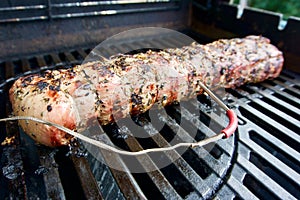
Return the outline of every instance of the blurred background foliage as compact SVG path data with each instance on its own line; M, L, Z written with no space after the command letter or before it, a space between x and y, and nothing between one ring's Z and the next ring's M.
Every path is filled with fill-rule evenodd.
M247 6L252 7L258 8L275 12L284 14L284 18L288 18L289 16L293 16L300 17L300 0L246 0L241 0L242 1L247 2ZM235 5L236 4L239 4L240 0L236 0L234 0Z

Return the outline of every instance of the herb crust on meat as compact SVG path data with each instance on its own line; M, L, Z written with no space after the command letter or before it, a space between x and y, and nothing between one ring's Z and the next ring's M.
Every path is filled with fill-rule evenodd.
M244 38L224 39L204 45L194 43L180 48L151 51L131 55L123 54L116 55L104 61L96 61L76 66L70 69L66 69L47 71L40 74L31 75L19 78L10 89L10 97L14 114L18 116L31 116L62 125L74 131L78 126L86 126L91 119L97 119L100 124L104 125L125 117L146 112L156 103L164 106L194 97L202 93L199 82L206 84L209 88L214 89L219 87L232 88L240 86L246 83L254 83L277 77L283 66L283 53L270 43L269 39L261 36L249 36ZM67 134L53 127L33 122L20 121L21 126L27 134L40 143L50 146L58 146L68 144L71 137Z

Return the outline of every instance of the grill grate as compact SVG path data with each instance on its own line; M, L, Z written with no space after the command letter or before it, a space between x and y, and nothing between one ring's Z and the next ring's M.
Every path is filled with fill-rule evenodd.
M228 139L220 141L211 149L209 146L187 150L173 163L161 169L156 166L159 161L150 155L142 162L137 159L123 159L119 156L109 156L102 152L103 159L107 162L116 162L123 171L110 168L89 154L85 157L77 157L80 153L67 156L69 150L64 148L50 149L41 146L37 146L21 131L17 127L16 123L0 124L0 130L9 136L16 135L16 145L0 146L1 159L0 166L3 175L0 180L1 190L0 197L27 198L45 197L49 198L70 199L74 197L93 197L119 199L153 198L164 199L208 199L213 197L221 199L247 198L300 199L300 153L299 149L300 139L300 111L299 97L300 87L300 76L288 70L284 70L278 79L258 84L250 84L234 90L230 89L226 90L224 101L237 112L239 120L239 127L234 136ZM143 134L151 136L146 138L136 138L130 135L136 130L130 127L123 129L115 124L102 127L106 133L103 137L110 143L125 149L134 151L142 149L169 145L170 141L176 136L180 140L201 140L218 132L225 124L225 115L212 105L208 105L206 97L199 96L198 101L184 102L180 106L173 106L166 108L167 116L160 115L160 111L153 111L153 115L157 116L165 125L157 134L152 134L159 131L154 127L144 126ZM20 75L37 72L41 70L65 67L81 63L84 57L89 53L90 49L79 49L66 52L54 53L18 60L7 61L0 64L0 93L1 111L1 118L11 113L7 92L13 80ZM127 169L133 166L144 168L153 166L156 170L146 173L130 173ZM180 149L178 151L166 152L161 159L171 159L181 154ZM70 182L76 183L76 189L67 187ZM148 124L147 117L136 120ZM197 133L194 138L189 134L196 129ZM171 42L175 39L168 39L163 42ZM9 166L14 167L11 171L7 170ZM152 43L159 42L153 38ZM5 136L1 134L1 142ZM36 183L41 186L37 190ZM201 113L198 117L195 112ZM83 150L79 147L79 153ZM13 178L9 179L10 174Z

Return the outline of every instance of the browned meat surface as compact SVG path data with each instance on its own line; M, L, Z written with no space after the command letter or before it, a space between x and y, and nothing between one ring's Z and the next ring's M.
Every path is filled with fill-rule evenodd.
M36 117L59 124L74 130L87 125L91 119L97 118L100 124L104 125L132 114L134 115L148 111L155 102L164 106L185 99L189 99L202 92L198 82L202 82L212 89L219 87L232 88L247 83L259 82L269 78L277 77L282 69L283 61L282 53L265 38L258 36L249 36L242 39L221 40L205 45L194 44L177 49L168 49L157 52L151 51L130 55L116 55L105 61L89 63L77 66L72 69L47 71L46 73L23 77L16 81L10 90L10 97L15 115ZM66 145L71 137L53 127L32 122L19 121L25 132L38 142L50 146Z

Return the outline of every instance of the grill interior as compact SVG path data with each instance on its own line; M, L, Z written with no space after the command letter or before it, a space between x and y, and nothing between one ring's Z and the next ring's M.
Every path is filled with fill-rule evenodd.
M2 173L0 177L0 199L30 199L34 198L71 199L77 198L84 199L191 199L251 199L300 199L300 151L299 147L300 139L300 102L300 75L293 70L297 65L285 68L278 78L258 84L249 84L236 89L229 89L219 95L223 97L224 102L237 113L239 121L238 129L231 138L219 141L213 146L209 145L186 150L183 154L182 150L163 153L160 160L151 155L143 157L143 162L136 158L130 159L121 157L117 155L111 156L103 152L98 154L104 161L116 163L121 170L110 168L98 160L86 150L80 142L76 146L51 149L35 144L18 126L16 122L0 123L0 142L4 141L5 137L15 137L15 142L11 145L1 145L0 150L1 159L0 166ZM143 125L140 130L142 134L151 136L143 138L133 137L130 133L136 131L129 127L122 127L114 124L101 127L105 132L103 136L107 142L130 151L170 145L170 141L177 137L177 141L194 140L198 141L218 133L227 123L225 114L205 96L199 96L196 101L186 102L165 108L166 115L161 115L162 110L155 110L150 114L158 119L164 126L159 130L149 124L147 114L137 117L134 121ZM80 64L94 46L84 46L37 54L20 56L5 60L0 63L0 118L11 115L11 108L8 98L8 89L17 77L42 70L69 67ZM214 35L208 37L207 33L198 31L200 25L197 20L190 28L181 31L191 36L200 43L205 43L214 39ZM155 43L163 42L180 45L175 38L152 37L146 42ZM133 166L143 168L153 167L157 170L146 173L130 173L127 169ZM158 166L161 161L171 159L182 155L169 165L160 169ZM193 1L194 11L202 7L201 1ZM288 52L288 58L295 58ZM196 16L200 14L193 12Z

